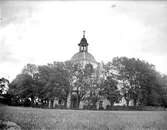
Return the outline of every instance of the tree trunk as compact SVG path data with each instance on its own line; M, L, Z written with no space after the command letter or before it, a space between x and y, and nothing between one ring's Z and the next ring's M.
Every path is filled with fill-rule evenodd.
M130 100L126 99L126 104L128 108L129 106L129 101Z
M67 97L67 106L66 104L67 108L71 108L71 92L70 92Z
M81 98L78 94L78 109L80 106L79 107L81 99Z
M64 101L64 108L67 108L67 97Z
M137 99L134 99L134 105L136 108L137 104Z
M52 104L51 100L49 100L48 108L51 108L51 104Z

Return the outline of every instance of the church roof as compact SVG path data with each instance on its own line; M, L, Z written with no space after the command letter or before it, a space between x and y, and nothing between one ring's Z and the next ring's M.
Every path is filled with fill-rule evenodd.
M83 37L78 45L81 46L88 46L87 39L86 41L85 35L85 31L83 31Z
M85 37L83 37L78 45L81 46L88 46L88 45L87 41Z
M87 52L79 52L75 54L74 55L71 59L71 61L77 63L81 63L85 61L89 63L97 63L94 57L92 57L94 56Z
M98 64L97 63L95 59L92 54L91 55L88 51L88 45L87 41L85 37L85 31L83 31L83 37L78 45L79 45L79 52L73 55L73 57L71 59L72 62L77 63L82 63L80 64L85 63L87 64L88 63Z

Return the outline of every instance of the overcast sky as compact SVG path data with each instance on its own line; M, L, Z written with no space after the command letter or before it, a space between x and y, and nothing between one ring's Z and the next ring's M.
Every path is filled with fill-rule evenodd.
M78 44L82 37L83 30L86 30L86 37L89 44L88 50L95 58L98 62L105 61L103 62L111 61L113 57L119 56L123 56L139 58L155 65L157 70L167 75L167 2L149 1L148 2L140 1L136 2L132 1L78 1L66 1L62 2L58 1L40 2L35 1L27 2L16 1L0 2L0 3L0 77L3 76L10 79L10 81L15 78L16 75L20 73L24 66L28 63L33 63L39 65L50 63L54 61L61 61L70 60L75 53L79 51Z

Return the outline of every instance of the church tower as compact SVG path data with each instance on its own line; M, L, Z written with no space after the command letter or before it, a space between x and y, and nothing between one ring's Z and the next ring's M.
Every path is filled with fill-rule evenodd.
M79 45L80 50L78 51L83 52L87 52L88 50L88 45L87 41L85 37L85 31L83 31L83 37L78 45Z
M92 64L95 69L97 66L97 62L93 56L93 55L88 52L88 45L89 45L86 38L85 37L85 31L83 31L83 36L79 44L78 43L79 48L79 52L73 55L73 58L72 56L71 61L74 63L78 63L84 66L87 64Z

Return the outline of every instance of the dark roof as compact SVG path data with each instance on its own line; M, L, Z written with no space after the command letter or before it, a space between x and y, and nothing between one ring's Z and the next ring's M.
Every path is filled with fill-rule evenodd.
M87 41L85 37L83 37L78 45L81 46L88 46L88 45Z

